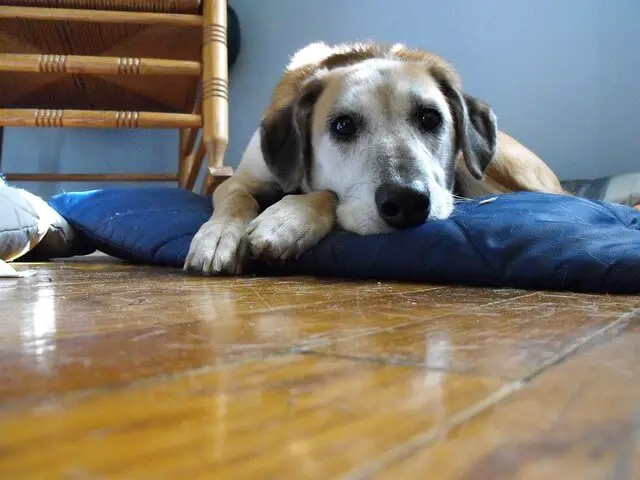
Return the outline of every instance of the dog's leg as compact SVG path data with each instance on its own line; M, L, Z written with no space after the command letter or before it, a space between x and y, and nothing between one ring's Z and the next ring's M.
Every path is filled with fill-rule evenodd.
M290 258L296 258L322 240L332 229L335 223L337 200L336 196L330 192L314 192L300 195L287 195L278 202L268 208L248 224L247 231L253 256L264 259L285 261Z
M235 174L218 186L213 195L214 210L212 216L198 231L191 242L190 249L185 262L184 269L209 275L241 273L247 256L249 244L245 228L258 214L260 208L256 196L281 198L282 193L276 181L265 165L260 145L260 135L258 129L249 142Z
M239 172L218 186L213 195L214 211L211 218L201 227L192 240L189 252L185 262L184 269L210 275L225 274L241 274L249 247L247 235L245 231L247 226L257 215L259 211L259 206L255 196L269 187L264 183L253 179L243 172Z

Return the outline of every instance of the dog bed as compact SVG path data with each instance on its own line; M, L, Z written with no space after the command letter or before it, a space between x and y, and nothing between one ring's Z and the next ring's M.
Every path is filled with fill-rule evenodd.
M483 286L621 293L640 293L640 212L625 206L567 196L532 193L514 193L459 203L450 219L430 222L417 228L388 234L362 237L346 232L334 232L300 259L281 265L269 265L257 262L251 267L252 274L285 275L297 274L382 280L398 280ZM152 187L139 189L110 189L58 195L49 202L75 229L81 232L95 248L119 258L136 262L182 267L193 235L211 214L210 200L185 190L170 188Z

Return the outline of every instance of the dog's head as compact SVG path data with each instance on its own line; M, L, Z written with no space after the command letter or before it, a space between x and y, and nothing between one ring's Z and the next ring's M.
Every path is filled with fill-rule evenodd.
M272 104L264 116L261 128L261 144L265 161L286 192L327 190L335 193L339 199L338 222L343 229L361 234L371 234L416 226L429 219L447 218L453 210L453 185L456 158L461 152L469 172L479 180L495 155L497 130L495 115L486 104L464 93L455 70L442 59L430 53L398 46L386 48L373 44L365 44L331 47L321 44L312 44L296 54L275 91Z

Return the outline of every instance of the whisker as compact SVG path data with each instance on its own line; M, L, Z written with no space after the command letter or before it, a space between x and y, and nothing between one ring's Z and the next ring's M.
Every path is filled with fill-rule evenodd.
M454 201L473 201L474 199L457 195L453 195Z

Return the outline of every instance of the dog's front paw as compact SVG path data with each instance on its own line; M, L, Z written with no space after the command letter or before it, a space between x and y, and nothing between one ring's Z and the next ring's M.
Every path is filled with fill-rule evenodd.
M191 242L190 249L185 262L184 270L201 273L205 275L232 274L241 274L248 249L248 241L245 222L236 220L211 220L202 225Z
M248 225L247 230L252 255L256 258L284 261L290 258L296 258L314 246L328 234L332 229L335 217L333 211L325 213L320 212L305 200L303 195L289 195L268 208Z

